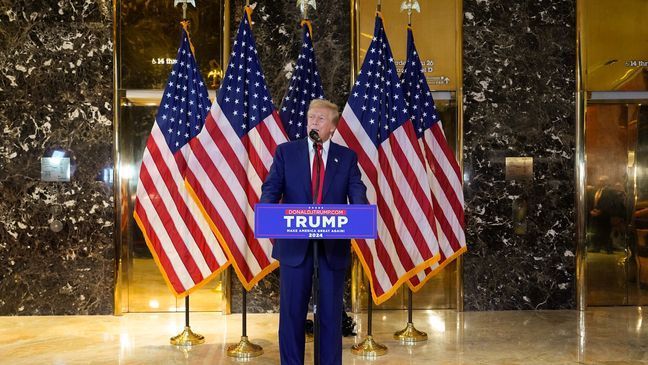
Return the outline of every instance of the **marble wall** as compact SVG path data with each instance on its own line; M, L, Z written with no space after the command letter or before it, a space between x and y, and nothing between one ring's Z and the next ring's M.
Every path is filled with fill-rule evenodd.
M101 180L104 170L112 168L112 54L112 5L110 0L62 1L0 0L0 123L2 138L0 145L0 282L0 315L103 314L112 314L113 302L114 248L113 236L114 210L112 185ZM51 153L55 149L66 150L73 160L73 173L70 182L43 182L40 178L40 157ZM49 228L53 220L62 222L62 230L55 232Z
M275 105L279 107L288 87L290 74L299 52L302 40L302 33L300 25L301 15L293 0L282 0L270 2L251 2L255 9L252 15L253 29L262 66ZM349 19L350 3L346 1L317 1L317 10L308 10L313 26L313 42L325 95L342 109L348 97L351 67L348 61L350 53L350 28ZM248 293L248 311L253 312L261 312L278 311L279 278L277 269ZM232 38L236 34L243 12L244 1L236 0L231 2L231 24ZM232 312L240 312L242 287L233 275L232 286ZM350 297L347 293L346 304L350 307Z
M465 310L555 309L575 307L575 223L574 200L575 76L576 37L575 32L575 0L508 1L504 0L464 0L464 155L467 240L469 247L464 263ZM505 158L519 156L533 158L533 172L530 180L506 178Z

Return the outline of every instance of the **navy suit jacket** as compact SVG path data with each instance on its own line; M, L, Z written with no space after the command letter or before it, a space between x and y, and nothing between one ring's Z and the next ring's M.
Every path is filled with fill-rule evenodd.
M303 204L312 204L311 172L309 150L312 145L310 139L306 138L279 145L276 150L273 163L269 173L262 187L261 203ZM322 204L368 204L366 196L366 187L362 181L356 153L347 148L331 142L327 157L322 194ZM308 249L308 240L288 239L278 239L274 242L272 257L279 260L282 265L297 266L301 264L306 256ZM328 264L334 269L344 269L350 264L350 240L323 240L324 251Z

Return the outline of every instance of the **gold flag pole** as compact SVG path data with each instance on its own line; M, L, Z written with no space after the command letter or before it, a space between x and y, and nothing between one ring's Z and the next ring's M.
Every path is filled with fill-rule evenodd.
M427 333L417 330L414 325L412 317L413 307L412 298L413 294L411 289L408 287L408 321L405 328L394 333L393 338L404 343L410 344L427 340L428 338ZM408 17L408 26L411 28L412 11L416 11L420 13L420 7L417 0L404 0L400 7L401 12L407 11Z
M195 345L203 344L205 340L203 335L195 333L191 330L189 319L190 313L189 298L188 294L185 298L185 326L182 332L179 334L170 338L170 344L175 346L188 347ZM191 3L196 8L195 0L174 0L174 7L182 3L183 14L181 23L184 30L189 36L187 17L186 18L187 3ZM193 46L192 51L193 53Z
M367 336L363 341L351 347L352 354L367 358L373 358L387 354L387 347L375 341L372 334L372 323L373 307L371 283L369 281L368 290L368 301L367 314L368 318L367 323ZM377 0L377 7L376 9L377 13L381 13L381 0Z
M262 347L251 342L247 335L247 289L242 286L242 333L239 343L231 345L227 347L227 356L240 360L245 360L262 355L264 351ZM243 16L247 16L250 21L250 27L251 25L251 13L252 11L249 0L246 0L246 4ZM229 35L225 35L225 37L229 37Z

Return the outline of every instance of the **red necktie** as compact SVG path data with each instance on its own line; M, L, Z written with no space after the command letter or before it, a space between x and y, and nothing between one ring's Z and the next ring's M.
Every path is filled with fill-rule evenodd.
M317 194L316 204L322 204L322 195L325 169L322 157L322 145L317 143L317 152L313 159L312 171L311 182L312 183L311 187L311 191L315 191L316 188L317 170L318 159L319 161L320 171L319 188ZM312 195L315 196L315 194Z

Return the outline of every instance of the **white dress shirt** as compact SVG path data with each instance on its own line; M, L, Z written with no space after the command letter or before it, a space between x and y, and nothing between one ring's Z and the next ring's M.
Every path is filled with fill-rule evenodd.
M309 158L311 173L311 177L313 173L313 163L315 156L316 151L313 145L313 141L309 138L308 137L309 149ZM324 168L326 168L328 152L330 145L330 139L326 140L328 141L323 142L322 147L322 160L324 164Z

